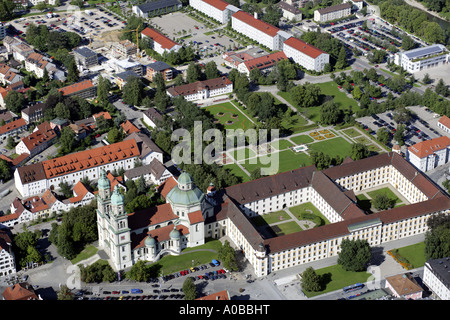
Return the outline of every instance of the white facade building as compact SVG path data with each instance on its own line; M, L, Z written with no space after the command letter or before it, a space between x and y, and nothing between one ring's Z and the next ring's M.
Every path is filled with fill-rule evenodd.
M450 159L449 155L450 149L450 138L446 136L442 136L437 138L420 142L408 147L406 157L407 160L420 170L424 172L431 170L439 166L446 164Z
M427 261L424 266L423 281L424 283L432 292L435 295L441 300L450 300L450 257L446 257L439 259L432 259Z
M314 20L321 23L324 22L343 18L351 15L351 5L348 3L343 3L341 4L320 9L314 11Z
M450 118L445 115L440 118L440 119L437 123L437 127L444 131L447 135L450 134Z
M5 230L0 230L0 277L3 277L12 274L16 273L15 258L14 253L12 249L12 242L9 236Z
M400 66L408 72L413 73L426 69L439 66L444 64L448 64L449 60L450 54L447 50L444 45L439 44L436 44L425 47L418 48L403 52L399 52L394 55L394 63Z
M190 101L203 100L212 97L232 93L233 89L233 84L227 77L223 76L218 78L202 81L198 81L194 83L187 84L168 88L167 93L170 97L183 96L185 100Z
M163 55L165 51L166 52L178 52L178 51L181 47L181 45L180 45L166 36L153 29L146 27L141 33L141 35L143 39L148 38L152 40L153 42L153 48L151 48L161 55Z
M239 9L222 0L190 0L189 2L190 6L222 24L228 23L231 15L239 10Z
M284 42L283 47L283 51L287 57L292 59L296 63L305 68L309 70L313 70L319 72L323 70L325 65L329 62L329 54L297 38L291 37Z

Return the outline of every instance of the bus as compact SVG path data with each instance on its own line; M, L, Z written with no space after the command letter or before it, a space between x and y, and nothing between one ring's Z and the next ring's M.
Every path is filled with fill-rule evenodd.
M360 289L361 289L365 286L363 285L365 284L357 283L352 285L344 287L343 288L344 293L350 292L353 291Z

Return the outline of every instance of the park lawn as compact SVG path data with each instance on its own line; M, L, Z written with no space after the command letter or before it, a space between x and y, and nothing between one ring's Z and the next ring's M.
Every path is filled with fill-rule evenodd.
M291 219L289 215L289 214L282 210L274 212L256 216L251 218L252 222L257 226L263 226L268 225L285 220L289 220Z
M326 217L310 202L308 202L298 205L299 206L290 207L289 210L295 216L299 219L301 219L301 214L304 213L311 213L315 215L320 217L324 222L325 225L330 223Z
M377 195L384 194L390 199L395 200L395 203L400 203L401 201L388 186L384 188L368 192L367 193L368 196L372 199L374 199Z
M307 135L299 135L301 136L290 137L290 140L299 145L302 144L310 143L314 141L314 139Z
M282 150L290 148L288 147L295 145L292 142L286 139L281 139L279 140L278 141L278 147L275 146L276 143L274 142L271 143L271 146L276 150Z
M270 161L275 161L278 157L279 165L272 166L273 170L269 174L274 174L287 171L293 170L302 167L308 166L312 164L310 157L306 154L302 152L296 153L293 151L288 149L288 150L281 151L277 154L273 152L269 157ZM271 167L271 163L267 164L260 162L258 156L256 164L248 162L255 159L244 160L246 162L239 162L244 166L248 172L252 172L258 168L267 168Z
M323 291L315 292L311 292L303 290L306 296L309 298L326 293L342 289L343 287L357 283L365 283L371 275L370 273L364 271L360 272L345 271L340 265L334 265L332 266L315 270L317 275L322 279L325 284L325 288Z
M301 132L307 124L308 122L304 117L298 114L296 114L291 117L292 121L290 124L284 119L281 122L281 126L288 130L289 130L294 134L298 132Z
M330 82L321 83L317 83L317 85L321 88L322 94L327 95L334 96L333 101L340 104L340 106L342 110L347 110L351 105L353 112L360 110L359 106L357 102L357 101L352 98L350 98L343 92L339 90L338 85L334 81L330 81Z
M234 150L233 152L230 152L235 160L236 162L247 159L253 157L257 156L256 155L255 151L254 151L248 147L243 148L238 150Z
M245 130L253 126L249 119L242 114L240 110L235 107L229 102L225 102L215 105L209 106L205 108L208 112L223 125L225 129L241 129ZM227 121L233 121L233 124L226 124ZM221 117L217 114L221 112L224 113ZM238 115L238 118L233 118L232 115Z
M345 158L350 155L351 149L352 144L351 144L341 137L337 137L335 138L327 139L323 141L309 144L308 146L310 150L320 151L327 154L331 157L336 157L338 154L341 158Z
M425 253L425 242L421 242L416 244L400 248L398 248L398 254L407 259L412 266L414 268L418 268L423 267L427 259L426 260Z
M347 128L349 129L342 130L342 132L351 138L354 138L359 136L362 134L359 131L354 128Z
M89 258L97 253L98 249L94 246L92 245L88 245L73 259L71 261L72 264L75 265L81 261L82 261Z
M230 169L231 173L238 177L239 177L243 180L241 181L244 182L250 181L250 177L236 164L228 164L223 166L225 167L223 168Z

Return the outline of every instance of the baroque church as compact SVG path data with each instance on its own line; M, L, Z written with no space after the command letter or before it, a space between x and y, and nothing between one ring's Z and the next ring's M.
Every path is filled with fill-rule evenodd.
M167 200L164 204L130 213L125 213L124 202L124 197L120 192L117 186L111 191L110 181L106 176L106 172L102 170L98 181L97 210L97 218L99 241L99 249L105 251L109 257L111 262L116 270L122 270L130 267L139 260L156 261L166 254L179 255L182 249L204 244L205 236L205 219L213 214L213 197L215 190L213 186L209 187L206 195L194 184L191 175L187 173L181 173L177 180L172 178L164 184L160 193Z

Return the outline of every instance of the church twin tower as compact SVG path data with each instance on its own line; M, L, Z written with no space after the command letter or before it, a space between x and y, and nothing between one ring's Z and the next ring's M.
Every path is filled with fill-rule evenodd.
M155 261L165 254L179 255L184 248L204 244L204 222L207 216L213 214L213 207L199 188L195 186L191 176L187 173L183 173L178 177L177 182L166 195L166 204L142 210L130 215L125 212L124 198L117 185L111 190L111 183L107 177L105 171L101 170L98 182L97 209L98 241L100 250L104 250L116 270L122 270L130 267L139 260ZM129 226L133 225L133 231Z

